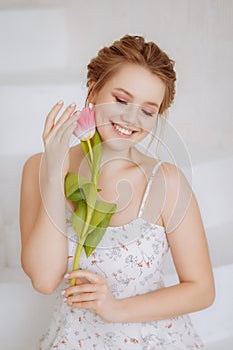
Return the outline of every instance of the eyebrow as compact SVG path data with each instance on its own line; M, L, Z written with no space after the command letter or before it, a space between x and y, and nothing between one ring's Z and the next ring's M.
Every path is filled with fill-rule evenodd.
M126 90L122 88L116 88L113 90L121 91L125 93L127 95L132 98L134 97L131 93ZM159 105L157 103L148 101L144 103L152 105L154 106L158 108L159 108Z

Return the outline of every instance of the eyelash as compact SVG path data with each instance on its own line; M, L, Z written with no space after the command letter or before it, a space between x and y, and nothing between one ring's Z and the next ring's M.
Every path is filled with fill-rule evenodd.
M115 97L116 101L123 104L127 105L128 102L120 99L121 98Z
M127 105L128 103L129 102L119 99L121 98L115 97L116 101L122 104ZM148 116L152 117L155 115L152 113L150 113L144 110L142 110L145 115Z

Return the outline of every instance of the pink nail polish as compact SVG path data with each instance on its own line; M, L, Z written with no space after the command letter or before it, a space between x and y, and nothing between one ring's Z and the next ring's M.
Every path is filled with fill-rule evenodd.
M60 100L56 103L59 105L63 104L63 100Z
M65 274L64 278L66 278L66 279L70 277L69 273L68 273L66 274Z

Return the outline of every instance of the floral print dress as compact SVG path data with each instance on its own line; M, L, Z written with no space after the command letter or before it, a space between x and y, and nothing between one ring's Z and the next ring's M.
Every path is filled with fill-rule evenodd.
M69 281L63 280L55 292L56 300L52 317L49 328L40 340L40 350L58 349L75 350L80 349L91 350L185 350L203 349L203 344L192 323L188 314L163 320L139 323L106 323L93 310L73 308L64 303L61 291L69 285ZM142 218L143 208L155 173L161 163L161 160L154 167L148 182L143 198L138 217L127 224L120 226L108 227L101 241L91 255L87 258L83 249L80 260L79 268L90 270L107 278L109 288L116 298L124 298L149 292L164 287L162 269L164 256L168 252L169 247L164 227L149 222ZM67 208L66 212L68 244L68 257L67 272L72 270L74 257L78 238L72 227L70 218L72 214Z

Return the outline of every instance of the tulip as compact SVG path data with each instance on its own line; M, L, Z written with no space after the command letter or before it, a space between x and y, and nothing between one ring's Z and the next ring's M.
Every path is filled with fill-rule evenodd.
M86 107L82 109L79 119L76 122L76 126L74 131L73 132L74 135L78 137L81 141L86 141L86 140L91 138L94 136L96 124L95 120L95 116L94 109L92 108Z
M85 141L87 142L90 153L91 161L93 161L93 156L92 149L90 143L90 139L94 136L96 127L95 116L94 109L92 108L86 107L82 109L79 119L76 121L76 125L73 134L78 137L81 141Z
M98 244L103 236L109 223L111 216L116 212L116 204L104 202L97 200L97 192L101 190L97 188L98 179L102 152L101 139L96 127L94 109L86 107L82 109L81 114L72 133L80 139L84 154L89 164L91 172L91 179L86 178L79 174L73 173L68 173L65 182L65 191L67 199L72 200L74 204L75 210L71 219L73 227L78 236L79 240L76 250L73 267L73 271L78 269L82 249L84 246L87 258ZM70 286L75 285L75 277L70 282Z

